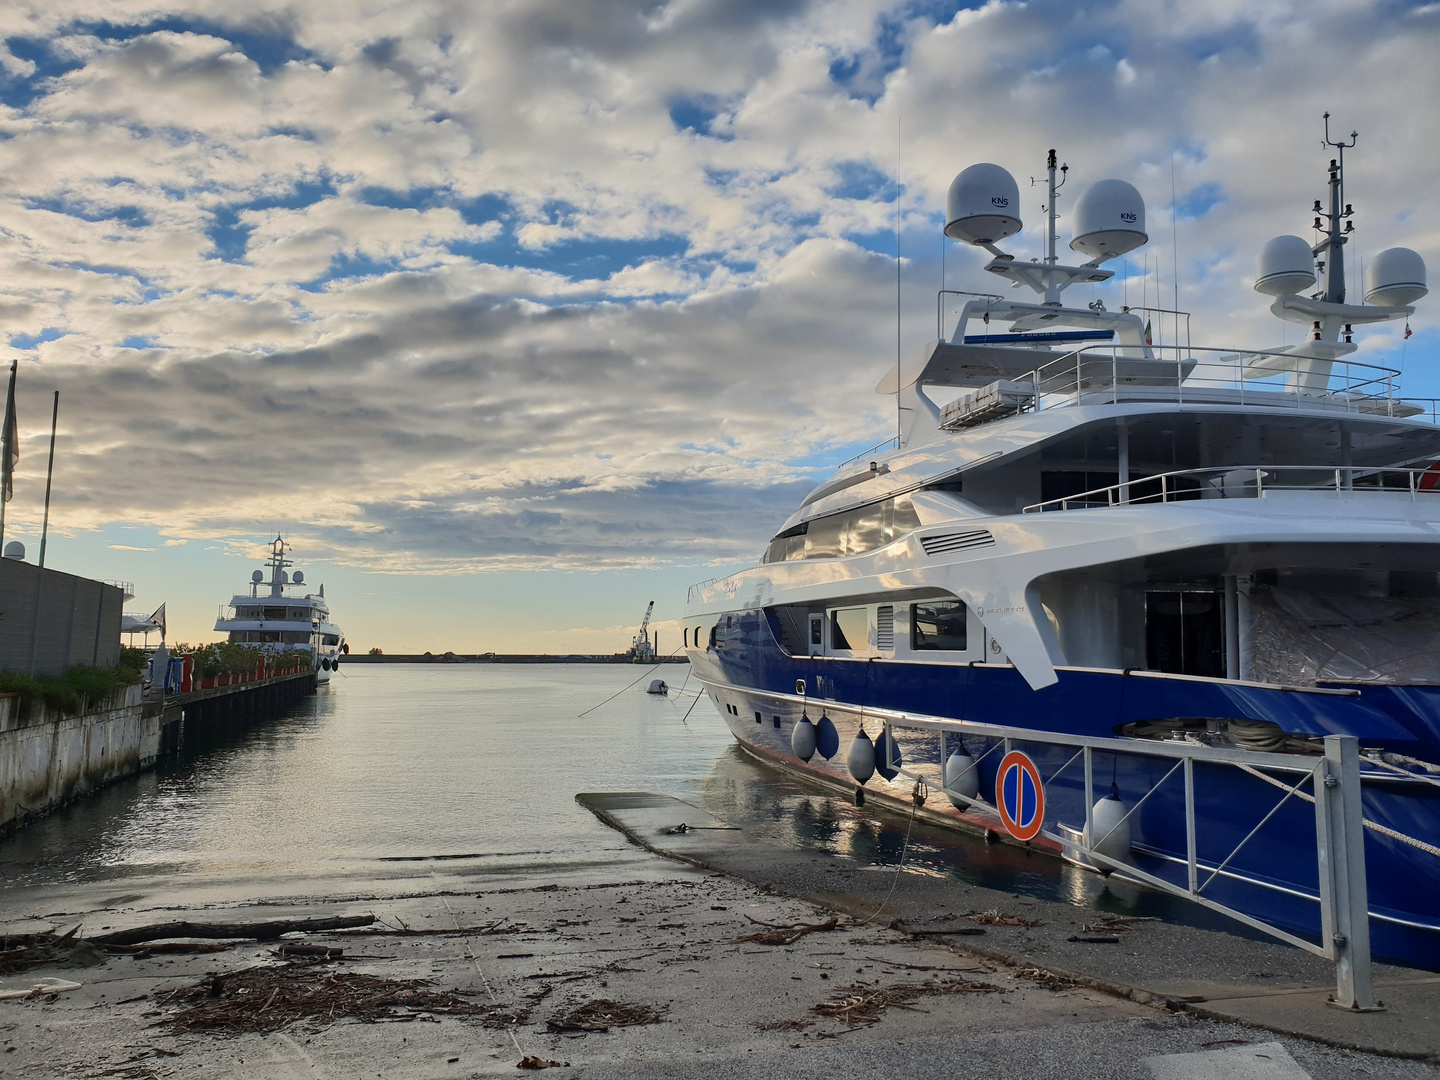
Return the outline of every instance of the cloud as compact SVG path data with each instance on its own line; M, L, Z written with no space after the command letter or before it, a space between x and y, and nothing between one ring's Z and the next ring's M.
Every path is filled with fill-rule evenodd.
M1440 265L1440 193L1419 181L1440 167L1427 103L1440 96L1435 5L1258 2L1217 4L1001 2L954 9L852 0L460 4L355 5L343 20L319 2L162 5L61 0L0 11L0 334L22 346L22 417L42 416L51 388L64 400L54 517L67 530L145 523L172 539L223 543L284 521L310 554L353 566L434 573L728 563L750 559L829 463L890 434L894 404L870 389L893 355L896 135L900 136L904 348L933 337L944 191L955 171L976 160L997 160L1021 179L1027 230L1013 245L1035 255L1039 196L1023 184L1056 145L1076 188L1107 175L1137 182L1148 202L1152 245L1130 260L1130 290L1180 298L1199 343L1272 342L1280 331L1247 286L1258 237L1303 230L1322 182L1318 112L1363 135L1348 163L1363 252L1404 242ZM951 288L986 288L978 256L951 246L945 255ZM20 526L38 515L38 500L22 495L11 510ZM1371 335L1367 357L1393 354L1393 336ZM37 455L26 453L21 491L35 487ZM1406 93L1382 73L1406 72Z

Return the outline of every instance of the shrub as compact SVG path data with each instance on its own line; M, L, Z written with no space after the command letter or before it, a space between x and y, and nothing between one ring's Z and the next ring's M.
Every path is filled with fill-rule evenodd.
M39 701L65 715L79 715L91 707L107 701L119 690L140 681L140 670L120 664L113 668L99 668L82 665L73 666L60 676L34 676L14 671L0 671L0 692L19 693L22 716Z

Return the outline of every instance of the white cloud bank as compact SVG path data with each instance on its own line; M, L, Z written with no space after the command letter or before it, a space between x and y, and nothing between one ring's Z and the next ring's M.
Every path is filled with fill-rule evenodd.
M1169 203L1174 162L1183 306L1197 312L1197 341L1269 343L1280 334L1246 283L1260 241L1304 228L1322 182L1319 113L1363 132L1349 172L1363 252L1405 242L1440 267L1440 193L1433 107L1440 98L1440 10L1403 2L994 2L958 12L928 4L719 0L474 3L91 3L57 0L0 10L0 328L21 355L28 448L52 386L65 396L54 514L62 530L138 522L174 538L228 538L283 519L309 554L356 566L446 573L486 569L638 567L749 558L815 475L801 466L887 435L891 405L869 391L894 349L892 203L897 124L905 189L906 347L931 337L944 187L965 164L994 159L1025 179L1057 145L1077 187L1108 174L1133 179L1146 195L1162 287L1172 289ZM981 287L974 255L949 250L950 286Z

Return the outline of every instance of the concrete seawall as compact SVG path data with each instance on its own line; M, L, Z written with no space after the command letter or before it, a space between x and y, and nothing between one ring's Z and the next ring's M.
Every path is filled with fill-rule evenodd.
M22 716L18 694L0 694L0 831L7 831L29 819L152 765L160 749L162 714L157 702L146 709L139 685L123 689L101 707L79 716L63 716L36 702Z

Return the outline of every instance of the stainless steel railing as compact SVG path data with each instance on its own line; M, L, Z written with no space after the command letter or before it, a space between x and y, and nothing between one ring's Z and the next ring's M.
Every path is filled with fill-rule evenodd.
M1411 498L1440 493L1440 468L1372 468L1317 466L1242 465L1176 471L1134 478L1111 485L1026 506L1023 513L1130 505L1139 505L1218 498L1262 498L1271 491L1332 491L1338 495L1372 492L1407 494Z

